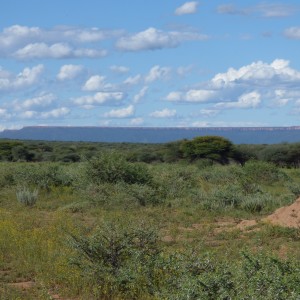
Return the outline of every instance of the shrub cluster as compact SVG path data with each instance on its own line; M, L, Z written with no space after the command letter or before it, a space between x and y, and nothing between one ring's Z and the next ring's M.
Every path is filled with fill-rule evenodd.
M89 236L70 236L70 245L76 251L70 262L81 271L83 279L88 281L92 286L93 296L97 298L103 297L129 299L263 299L298 299L300 292L299 262L285 261L266 255L254 255L244 252L240 263L232 262L228 265L225 261L219 262L206 255L201 255L199 251L195 249L185 253L179 252L167 252L161 244L156 231L149 227L141 226L123 228L115 224L106 224Z

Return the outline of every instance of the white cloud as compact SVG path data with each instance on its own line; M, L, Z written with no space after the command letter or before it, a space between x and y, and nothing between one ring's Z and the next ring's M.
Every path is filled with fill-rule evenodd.
M98 28L79 28L62 26L49 29L45 29L37 27L29 27L17 25L12 26L4 29L0 34L0 54L4 57L10 57L12 56L18 59L46 58L83 57L95 58L105 56L108 52L99 48L99 45L92 45L103 40L120 36L121 31L114 31L102 30ZM93 48L81 48L80 44L87 44Z
M139 102L142 98L144 98L148 89L148 86L144 86L135 96L134 94L133 100L135 103Z
M92 76L87 80L82 89L86 91L96 91L101 89L104 88L105 84L105 76L95 75L93 76Z
M0 72L0 91L12 91L24 88L30 86L31 86L36 83L37 83L40 78L40 76L44 69L44 66L41 64L31 68L26 68L21 72L15 76L12 74L8 72L4 71Z
M252 108L262 104L262 99L267 107L283 106L300 98L300 72L290 67L289 61L282 59L276 59L270 64L260 61L244 66L238 69L230 68L226 72L216 74L210 81L197 84L202 87L198 89L193 88L186 91L172 91L164 98L168 101L175 102L214 103L218 109L232 108Z
M26 119L31 119L36 117L38 113L35 111L25 111L21 113L20 116L21 118Z
M197 12L197 10L198 2L196 1L185 2L182 6L178 7L175 11L175 14L178 15L193 14Z
M150 112L150 116L156 118L170 118L175 117L177 113L175 109L170 109L167 108L160 110L152 112L151 114Z
M25 119L45 119L60 118L65 116L69 114L70 113L70 109L66 107L59 107L61 108L56 108L49 111L41 112L39 112L31 110L24 111L19 114L19 117Z
M8 109L0 108L0 117L2 120L7 119L8 119L12 116L11 115L7 110Z
M183 99L183 94L182 92L172 91L174 92L170 92L166 97L166 100L171 101L175 101L173 102L179 101Z
M171 69L167 67L162 67L158 65L152 67L149 72L146 76L145 78L145 82L149 83L160 79L164 79L168 78L168 77L170 73Z
M199 113L202 116L207 117L211 117L216 116L219 112L219 110L213 109L201 109Z
M125 94L122 92L99 92L94 95L90 96L85 96L74 99L74 103L78 105L99 105L110 102L114 103L118 103L122 101L125 97Z
M68 65L63 65L60 69L59 74L58 72L57 78L62 81L67 80L73 79L77 77L83 70L84 69L83 66L79 65L74 65L70 64Z
M57 43L50 46L44 43L36 43L32 44L29 44L22 48L16 51L13 55L15 57L19 59L23 59L44 58L66 58L71 56L72 50L70 46L66 44L62 43Z
M72 55L69 57L80 58L86 57L89 58L100 58L105 56L109 53L107 52L109 51L101 49L99 50L87 48L80 48L78 49L74 49Z
M184 93L182 92L171 92L167 95L166 100L173 102L207 102L214 98L217 94L216 91L210 90L198 89L200 90L192 89Z
M175 31L165 32L152 27L151 27L143 31L130 36L120 38L117 42L116 45L119 50L126 51L131 51L154 50L166 48L173 48L179 46L181 42L185 41L196 40L204 40L208 38L208 36L200 34L196 32L183 32Z
M226 73L219 73L212 79L212 83L214 86L219 88L229 86L233 84L245 84L249 83L254 84L259 86L268 85L277 82L291 82L300 81L300 72L297 71L289 67L289 61L281 59L276 59L270 64L259 61L243 67L237 70L231 67Z
M284 32L284 36L290 39L296 39L296 40L300 39L300 27L291 27L287 29Z
M141 125L144 123L144 119L140 117L136 118L134 118L130 121L130 125L136 126Z
M139 83L140 83L140 82L142 78L143 77L139 74L135 76L131 76L126 79L125 79L123 83L127 85L135 85Z
M185 100L188 102L205 102L211 99L215 96L216 93L214 91L208 90L197 90L191 89L193 90L189 90L185 95Z
M60 108L54 109L50 111L41 113L41 117L46 119L51 118L59 118L64 116L70 113L70 109L66 107L62 107Z
M18 59L22 60L31 59L50 58L57 59L68 58L85 57L92 58L103 57L108 53L104 50L86 49L73 49L69 44L65 43L57 43L50 45L45 44L47 43L32 43L34 44L29 44L22 48L17 50L12 56Z
M20 110L27 110L31 108L35 108L46 107L50 105L57 99L55 95L51 93L41 93L39 96L27 99L26 99L20 103L20 102L15 103L14 105L15 109Z
M110 70L113 72L122 74L125 73L129 72L129 68L124 66L122 66L112 65L111 67L110 65Z
M130 117L134 115L134 106L132 105L129 106L125 108L119 109L114 109L109 112L108 111L105 115L105 117L110 118L126 118Z
M215 107L218 108L256 108L261 102L261 96L258 92L254 91L254 92L244 94L239 97L238 101L234 102L221 102L216 104Z

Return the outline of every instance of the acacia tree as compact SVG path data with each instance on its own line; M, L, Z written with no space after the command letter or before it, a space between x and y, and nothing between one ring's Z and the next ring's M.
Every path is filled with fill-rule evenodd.
M238 154L232 142L222 137L216 136L202 136L200 137L196 137L191 140L183 140L180 145L180 149L184 157L189 159L193 161L197 159L210 159L224 164L228 162L230 158L237 160Z

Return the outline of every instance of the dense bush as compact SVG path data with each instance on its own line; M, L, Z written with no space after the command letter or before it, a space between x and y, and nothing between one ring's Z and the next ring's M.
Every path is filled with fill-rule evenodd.
M146 184L150 182L152 178L148 170L147 166L141 163L132 163L128 162L120 155L114 152L110 153L106 152L102 152L99 156L92 159L88 161L86 171L87 176L91 181L96 184L106 182L111 183L124 182L130 184L138 183L139 184Z
M222 164L228 163L230 159L234 159L239 158L238 152L230 141L224 138L216 136L205 136L203 137L197 137L191 140L185 140L180 143L180 148L183 157L187 158L193 161L197 159L210 159L218 162Z
M118 295L125 295L129 298L136 299L146 294L153 294L153 282L152 277L154 274L155 261L160 253L157 231L144 225L136 227L124 226L109 223L102 226L95 231L92 235L87 237L81 236L70 235L70 244L76 251L76 255L71 259L71 263L76 266L81 270L84 277L92 282L95 287L94 292L96 296L100 297L104 295L111 297Z
M240 262L233 261L229 264L225 261L218 261L207 255L200 254L200 249L191 249L184 253L180 252L167 252L160 242L156 231L149 227L121 227L115 224L108 224L101 227L88 237L71 235L70 245L76 251L70 262L80 270L84 280L88 280L92 286L93 296L102 297L129 299L227 299L298 299L300 292L300 264L294 261L285 261L265 254L253 255L244 251Z
M19 185L23 185L36 186L43 189L49 190L53 187L62 186L70 186L72 183L72 177L65 170L62 165L51 163L53 164L45 163L36 163L32 164L24 164L20 167L14 169L14 173L13 175L15 183Z

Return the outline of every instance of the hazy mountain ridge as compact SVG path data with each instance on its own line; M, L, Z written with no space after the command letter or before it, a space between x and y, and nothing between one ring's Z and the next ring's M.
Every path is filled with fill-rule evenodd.
M189 139L198 136L212 135L221 136L229 139L236 144L269 144L285 142L300 142L300 126L288 127L205 127L201 128L179 127L123 127L69 127L35 126L31 126L16 130L5 130L0 133L0 138L28 140L68 141L110 142L152 143L163 143L183 139Z

